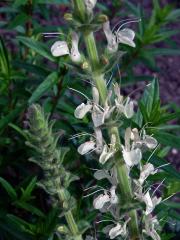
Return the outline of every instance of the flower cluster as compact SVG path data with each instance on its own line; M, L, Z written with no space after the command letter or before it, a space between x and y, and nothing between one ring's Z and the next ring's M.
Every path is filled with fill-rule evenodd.
M98 210L102 213L110 212L112 216L112 220L113 224L107 226L103 231L108 235L110 239L114 239L119 236L126 238L129 232L129 225L128 224L131 219L128 213L121 214L121 199L118 194L119 188L119 184L117 174L117 170L114 161L116 153L123 159L122 163L125 168L129 182L134 185L132 200L137 201L139 205L146 204L142 216L144 227L142 234L145 234L155 240L161 239L155 229L158 224L157 219L151 215L156 206L161 202L161 198L157 198L154 194L150 195L150 190L145 190L146 179L151 175L155 174L157 171L151 163L147 163L143 164L142 157L145 151L150 151L156 148L158 144L157 140L152 136L148 135L144 129L140 131L136 128L129 128L125 129L124 141L121 144L119 135L110 130L114 124L120 120L133 118L135 113L134 108L134 102L128 97L121 96L120 88L117 82L108 90L102 105L102 102L100 89L97 85L92 73L91 77L94 82L92 85L92 99L89 99L77 106L74 112L74 116L78 119L83 119L86 115L90 114L92 120L93 134L85 134L91 137L77 148L79 154L84 155L94 152L98 155L98 161L103 169L95 171L94 176L97 180L107 179L110 184L109 188L100 188L91 195L101 191L101 194L95 196L93 202L94 209ZM112 55L117 53L120 44L124 44L132 47L136 47L134 40L135 36L135 32L128 28L122 28L127 24L134 21L123 23L119 28L119 23L114 26L111 31L110 22L106 20L102 26L107 42L107 54ZM62 56L69 55L71 60L77 64L82 62L82 53L81 55L78 48L79 42L79 36L76 32L72 32L71 47L69 48L67 41L59 41L54 43L51 49L52 54L57 57ZM96 4L97 0L83 0L87 11L90 16ZM134 180L131 176L131 170L135 167L140 170L139 178ZM107 129L109 137L109 144L105 140L105 135ZM107 164L112 160L112 164ZM77 134L76 136L81 136L81 134ZM102 76L104 73L99 72Z

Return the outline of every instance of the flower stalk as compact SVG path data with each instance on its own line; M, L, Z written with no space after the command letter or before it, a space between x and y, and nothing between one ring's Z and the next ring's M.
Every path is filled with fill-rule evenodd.
M94 36L93 32L91 32L87 34L85 32L84 37L88 55L92 70L92 78L99 92L101 102L104 106L107 98L107 91L106 82L102 73L97 70L100 64L99 59L98 53ZM128 174L126 166L122 158L122 155L119 150L114 156L117 170L119 188L121 192L122 198L126 203L131 202L132 198L132 193L131 184L128 177ZM130 235L131 235L130 239L134 240L136 239L140 239L138 227L136 210L132 210L129 212L129 216L131 219L129 225ZM121 145L118 128L116 127L109 127L108 131L110 136L113 134L117 135L116 136L116 144L120 146ZM83 10L84 12L85 7L81 5L83 5L83 1L81 0L74 0L74 3L76 7L80 10L82 16L84 14Z
M35 163L41 167L44 174L44 178L37 184L42 188L49 194L51 195L51 199L59 205L63 209L63 213L66 220L68 226L69 232L67 237L76 240L82 240L82 237L79 231L73 215L72 210L74 206L74 199L70 194L67 189L71 182L77 180L77 177L66 171L62 164L64 156L68 150L67 148L57 148L57 142L59 137L52 133L53 122L51 121L49 122L44 113L39 105L33 105L29 111L29 124L30 128L27 132L28 141L25 143L34 150L34 157L29 159L30 161ZM59 226L57 226L57 232L61 233Z

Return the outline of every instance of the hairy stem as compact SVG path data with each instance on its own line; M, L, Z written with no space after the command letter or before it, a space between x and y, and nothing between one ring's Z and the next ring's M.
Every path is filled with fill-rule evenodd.
M79 230L74 218L74 217L71 210L68 210L67 212L66 210L64 215L69 228L71 232L72 236L74 240L83 240L82 236L81 235L79 232ZM61 184L61 181L59 177L58 179L56 179L54 183L56 187L59 190L57 191L58 197L59 199L62 204L65 205L68 203L68 198L66 193L64 189L65 188L60 188ZM57 175L58 173L57 168L55 171Z
M94 36L93 32L85 34L84 33L84 38L90 63L91 63L92 73L92 77L97 88L99 92L102 104L105 104L105 100L107 99L107 91L106 82L103 75L97 70L100 64L99 59L98 53ZM125 164L122 158L120 151L116 154L115 159L118 175L119 186L123 200L127 202L132 200L132 192L131 185ZM136 239L140 239L139 234L137 219L137 214L135 210L133 210L129 212L129 216L131 220L129 224L130 236L131 234L130 239L134 240ZM121 144L119 134L118 128L116 127L110 127L108 130L110 137L112 133L116 135L117 143L119 145ZM80 10L82 5L83 5L83 1L81 0L74 0L74 2L78 9ZM84 14L83 11L82 14Z

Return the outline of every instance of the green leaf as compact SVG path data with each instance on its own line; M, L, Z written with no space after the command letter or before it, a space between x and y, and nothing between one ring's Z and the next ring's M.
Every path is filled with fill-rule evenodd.
M29 100L28 102L30 105L35 102L39 100L42 95L50 89L54 85L58 82L58 74L56 72L52 72L54 73L49 74L46 79L42 82L32 94L32 95Z
M154 135L155 137L158 141L159 142L164 145L173 147L174 148L180 149L180 137L166 132L160 131L158 133L157 131Z
M31 198L31 194L34 189L36 185L37 179L38 178L34 177L26 188L27 189L21 189L22 191L22 195L20 199L22 201L26 201L30 199Z
M10 184L4 179L0 177L0 182L3 187L11 198L12 200L16 200L17 199L17 195L15 190L14 189L11 185L12 184Z
M176 10L172 10L168 15L166 18L167 21L177 21L177 17L178 19L180 16L180 9L174 9Z
M155 79L149 84L148 84L144 92L142 99L140 100L141 104L142 102L145 108L146 108L146 113L147 111L148 115L150 115L154 107L154 106L157 102L158 101L159 103L159 85L157 79Z
M7 115L3 117L0 121L0 131L4 128L12 121L18 116L19 116L20 112L25 108L25 105L19 107L17 107L13 110Z
M15 0L13 4L14 7L19 7L19 6L27 4L28 0Z
M148 52L149 50L151 54L155 56L167 56L174 55L172 56L180 55L180 51L179 49L175 49L161 48L155 48L151 49L148 49Z
M26 37L18 36L17 39L22 43L31 49L35 51L35 52L48 59L51 61L55 62L56 60L51 54L49 49L46 46L46 45L33 39Z
M0 36L0 67L1 73L2 73L7 77L11 76L10 75L10 67L8 53L6 47L5 47L3 39Z
M15 28L20 25L20 26L24 25L29 19L31 17L26 14L22 12L16 16L8 25L7 28L11 29Z
M13 204L17 207L24 209L29 212L31 212L31 213L36 215L40 217L43 217L44 219L45 215L41 210L40 210L34 206L28 203L24 202L22 202L18 200L19 201L17 201Z
M167 165L161 168L162 169L169 174L172 178L176 178L176 179L180 180L180 175L176 170L175 168L170 165ZM163 165L169 163L164 159L160 158L157 156L153 155L150 159L150 162L157 167L159 167ZM148 157L147 158L148 160Z

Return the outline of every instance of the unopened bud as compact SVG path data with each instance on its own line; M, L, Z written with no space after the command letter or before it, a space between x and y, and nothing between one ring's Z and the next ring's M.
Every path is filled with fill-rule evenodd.
M108 21L109 20L108 16L104 14L100 14L97 18L97 21L100 23L104 23Z
M103 56L102 55L101 60L104 65L108 65L109 63L109 59L107 57Z
M57 228L57 231L63 234L65 234L69 233L69 232L68 228L64 225L60 226Z
M82 63L81 67L84 71L85 70L89 68L89 65L87 61L86 61Z
M71 13L65 13L64 15L64 19L67 21L72 21L73 19L73 17Z

